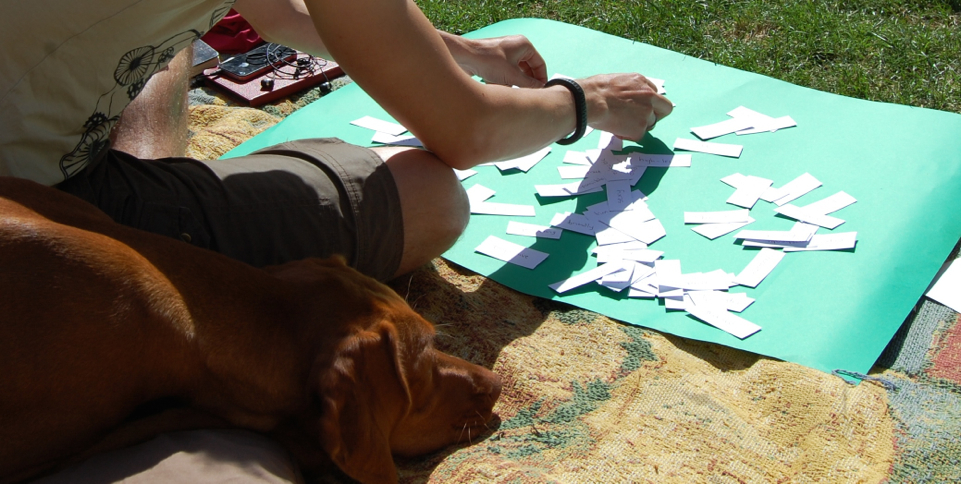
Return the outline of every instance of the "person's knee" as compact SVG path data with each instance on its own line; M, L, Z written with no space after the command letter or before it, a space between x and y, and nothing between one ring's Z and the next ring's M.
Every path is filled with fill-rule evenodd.
M469 223L470 215L470 206L467 194L459 180L451 169L451 176L447 177L445 191L445 197L449 212L446 223L451 246L463 233Z
M404 254L399 273L403 273L425 263L449 249L465 230L471 215L467 195L453 170L430 152L418 150L394 148L380 148L375 150L386 162L394 178L400 198L404 221Z
M405 180L405 187L400 187L405 214L410 214L415 220L405 220L405 226L412 225L422 228L426 225L431 227L423 233L432 233L435 240L446 248L453 244L466 228L470 217L470 206L466 192L452 169L431 153L422 151L412 152L412 163L416 163L416 168L410 169L402 176L408 177L412 176L416 177L416 186L411 186L409 179Z

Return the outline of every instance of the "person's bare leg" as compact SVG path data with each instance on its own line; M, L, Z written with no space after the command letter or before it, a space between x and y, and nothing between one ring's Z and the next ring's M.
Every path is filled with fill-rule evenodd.
M151 77L139 95L123 110L120 120L111 133L112 147L143 159L155 159L185 155L188 135L188 122L187 95L189 87L189 74L192 63L192 46L188 46L177 54L166 67Z
M395 180L401 200L404 229L404 248L401 263L394 277L408 273L425 264L451 247L467 226L470 215L469 203L465 191L451 168L440 160L432 153L414 148L381 147L373 149L386 162Z

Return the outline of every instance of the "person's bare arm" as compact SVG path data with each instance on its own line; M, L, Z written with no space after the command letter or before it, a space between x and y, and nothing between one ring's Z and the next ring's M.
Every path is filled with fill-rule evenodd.
M442 31L438 31L456 62L470 75L477 75L489 83L530 88L542 87L547 80L546 63L528 39L520 35L483 39L470 39L458 36Z
M258 34L267 41L281 44L322 58L331 59L330 55L317 32L306 6L302 0L237 0L233 6L251 25Z
M478 75L486 81L498 84L526 87L541 87L546 81L546 69L543 60L527 39L518 35L493 39L468 39L438 30L451 54L462 68L471 75ZM318 34L308 11L302 0L237 0L234 6L265 40L289 46L308 53L329 59L330 55Z
M509 158L532 152L573 132L575 121L574 104L570 94L562 85L544 89L517 89L474 81L455 59L451 47L411 0L305 0L324 45L348 74L392 116L407 127L437 156L455 168L467 168L483 162ZM655 93L653 86L640 75L597 76L580 81L587 95L590 125L628 139L639 139L655 121L671 112L671 103ZM534 50L534 54L504 60L540 84L546 69ZM486 73L493 78L502 68L495 68Z

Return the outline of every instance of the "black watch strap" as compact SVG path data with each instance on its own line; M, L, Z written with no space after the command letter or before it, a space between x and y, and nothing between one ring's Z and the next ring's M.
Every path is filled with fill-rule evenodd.
M548 81L544 87L550 87L556 85L561 85L565 87L570 91L575 103L576 125L575 131L568 137L557 141L557 144L564 145L569 145L579 140L585 134L587 126L587 111L586 98L583 90L579 84L572 79L564 78L555 78Z

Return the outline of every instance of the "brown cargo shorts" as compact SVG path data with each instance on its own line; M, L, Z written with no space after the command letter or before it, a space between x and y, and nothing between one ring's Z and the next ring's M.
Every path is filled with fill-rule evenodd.
M193 245L213 250L258 267L311 257L326 257L336 254L343 255L351 266L382 281L390 278L399 267L403 250L404 233L399 194L390 170L379 156L369 149L328 138L291 141L263 149L242 157L209 161L178 158L143 160L114 149L79 174L58 185L59 189L73 194L99 207L119 223L182 240Z

